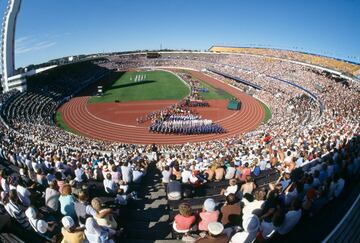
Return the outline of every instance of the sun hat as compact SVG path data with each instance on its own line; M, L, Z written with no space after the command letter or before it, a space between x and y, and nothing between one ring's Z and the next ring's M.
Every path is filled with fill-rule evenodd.
M40 220L36 222L36 226L38 231L42 234L43 234L47 232L48 224L47 222L43 220Z
M222 223L218 222L212 222L208 224L208 228L209 232L213 235L218 235L222 233L224 229L224 227Z
M70 216L66 216L64 217L63 217L61 221L64 227L64 228L69 229L74 226L74 221Z
M209 212L211 212L215 211L215 209L216 205L214 200L211 198L209 198L205 200L204 203L204 209Z
M33 207L29 207L25 212L25 214L28 218L33 219L37 218L36 217L36 212L34 208Z

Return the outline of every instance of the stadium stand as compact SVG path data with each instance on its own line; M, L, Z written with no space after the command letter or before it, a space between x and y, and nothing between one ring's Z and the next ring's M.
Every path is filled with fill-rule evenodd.
M351 74L356 76L356 73L358 73L360 68L359 64L347 62L343 60L339 60L332 58L322 56L308 53L297 52L293 51L276 49L272 49L239 47L215 46L212 46L208 51L216 52L220 52L239 53L259 55L293 60L311 64L317 65Z
M1 238L19 242L44 242L75 238L80 242L97 238L109 243L111 238L118 242L152 242L159 239L178 239L222 237L230 242L245 242L243 238L285 242L299 235L312 235L314 227L306 228L303 222L321 222L322 213L330 208L335 212L344 197L348 197L358 181L360 166L360 140L359 133L360 97L358 84L354 82L344 83L335 81L322 72L317 73L299 64L286 62L270 62L260 57L202 53L162 53L161 57L148 59L145 54L114 55L102 60L63 66L40 75L29 81L27 93L12 92L0 95L2 122L0 126L1 145L0 150L1 162L0 173L1 187L0 210L1 222L10 222L2 228ZM255 131L226 139L192 144L158 146L111 143L70 134L58 128L54 122L54 113L60 104L111 71L133 68L164 67L203 69L212 68L261 86L262 90L255 90L233 80L215 74L211 75L264 101L272 111L271 121L263 124ZM317 237L326 236L333 228L322 229ZM343 229L351 238L351 229ZM322 88L314 87L315 80ZM234 218L224 215L236 214ZM307 231L297 231L298 227ZM242 217L242 224L237 220Z

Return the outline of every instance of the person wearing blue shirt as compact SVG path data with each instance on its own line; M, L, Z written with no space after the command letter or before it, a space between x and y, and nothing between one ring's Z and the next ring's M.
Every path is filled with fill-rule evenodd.
M72 196L71 186L68 184L67 184L63 186L61 194L59 198L60 206L60 210L63 216L69 216L73 218L76 218L75 205L75 199L73 195Z
M322 170L320 171L319 178L320 182L323 183L328 177L327 169L327 165L328 164L324 163L322 165Z

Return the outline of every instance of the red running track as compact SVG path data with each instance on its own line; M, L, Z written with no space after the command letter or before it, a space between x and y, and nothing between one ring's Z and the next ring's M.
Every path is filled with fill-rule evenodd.
M224 90L238 98L242 104L241 110L237 111L226 111L226 106L224 101L209 101L220 103L215 105L218 108L223 107L223 114L215 107L213 112L209 112L204 118L211 118L226 129L228 133L220 134L194 135L174 135L149 133L147 126L141 125L136 125L134 117L139 117L141 113L145 114L148 110L152 111L165 106L174 101L155 101L137 102L115 103L108 103L105 109L103 104L89 105L87 103L89 96L76 97L63 105L59 110L68 126L83 135L89 137L102 140L126 143L143 144L149 144L153 143L162 144L180 144L190 142L197 142L215 140L233 136L253 130L261 123L265 115L261 104L254 98L222 82L200 72L195 71L191 71L192 75L197 78L205 81L213 86ZM141 108L141 111L131 106L124 110L125 112L119 114L115 112L113 107L119 106L123 108L134 104ZM200 109L198 113L203 114L204 111ZM222 115L223 119L219 119Z

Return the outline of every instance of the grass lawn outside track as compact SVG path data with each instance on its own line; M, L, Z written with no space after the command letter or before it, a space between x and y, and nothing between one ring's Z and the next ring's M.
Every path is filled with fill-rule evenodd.
M268 106L259 100L258 101L260 102L265 113L265 116L263 120L263 123L267 123L271 118L272 116L271 111Z
M114 82L104 85L103 90L104 93L102 97L94 96L90 98L89 103L95 103L114 102L117 100L121 102L133 101L156 100L180 100L189 94L190 90L177 76L169 72L158 70L154 71L130 72L120 73ZM136 79L140 79L141 77L142 81L136 81Z
M60 112L56 112L55 119L57 126L66 131L74 134L80 135L77 131L72 129L72 128L69 127L63 119L62 114Z
M228 99L229 100L235 97L221 89L216 88L202 80L196 79L198 78L194 78L191 74L192 73L187 70L180 70L183 72L189 75L200 82L202 88L207 88L208 90L208 92L200 92L200 94L203 98L205 100L224 100Z
M200 81L202 87L208 89L208 92L201 92L200 95L206 100L217 100L232 99L233 97L232 95L221 89L218 89L203 81Z

